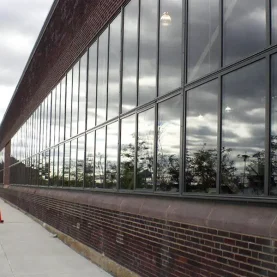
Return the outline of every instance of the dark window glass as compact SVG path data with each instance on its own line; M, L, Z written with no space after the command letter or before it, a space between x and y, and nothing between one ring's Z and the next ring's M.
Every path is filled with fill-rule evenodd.
M223 93L222 114L223 118L222 127L222 137L221 192L242 195L259 195L263 194L264 184L264 165L265 143L265 105L266 83L266 73L265 60L250 65L227 75L223 77Z
M134 177L135 155L135 140L136 130L135 132L136 126L136 115L133 115L123 119L121 122L121 147L120 174L120 188L123 189L134 189Z
M61 82L61 97L60 114L60 141L63 141L65 137L65 115L66 95L66 79L65 76Z
M55 146L60 140L60 136L59 138L60 132L60 128L59 130L60 124L60 98L61 96L60 91L61 87L59 83L56 90L56 100L55 117L56 117L55 124Z
M48 151L43 153L42 153L41 157L42 161L41 160L42 166L42 184L43 186L47 186L48 184L48 166L49 164L47 158L48 160Z
M157 147L157 179L156 190L176 192L179 191L179 173L180 143L180 126L181 104L180 96L176 96L158 105Z
M271 0L272 12L271 18L272 20L272 44L276 44L277 42L277 0Z
M187 92L187 104L186 127L186 170L185 177L187 190L189 192L216 193L217 158L217 125L218 87L218 81L215 80Z
M45 148L44 149L45 133L45 126L44 128L45 124L45 101L43 101L41 105L41 128L40 133L41 131L40 147L40 151L43 151Z
M108 94L108 119L114 118L114 117L118 116L119 112L119 99L120 69L121 47L121 14L119 14L114 21L110 24L110 36L109 59L109 71Z
M106 29L99 38L98 62L98 79L97 100L97 125L106 121L106 111L107 89L107 72L108 50L108 29Z
M275 56L272 56L272 72L271 70L272 77L272 81L271 102L271 153L271 177L270 188L269 190L270 194L276 196L277 194L277 55L273 55Z
M64 185L65 187L69 187L70 185L70 156L71 158L70 151L70 142L67 142L66 144L65 142L64 159Z
M86 109L86 104L87 84L87 51L82 57L80 61L80 83L79 102L79 119L78 117L79 122L78 129L79 127L78 132L81 133L85 131Z
M70 146L71 144L70 153L70 187L75 187L76 185L76 168L77 150L77 139L75 139L71 141Z
M65 131L66 135L66 139L69 139L71 136L71 121L72 103L72 76L73 70L70 70L67 74L67 78L66 83L67 81L66 90L66 121L65 126L66 130Z
M188 81L191 81L211 72L219 68L220 48L219 31L219 0L189 0L188 7L188 56L187 54L188 62Z
M137 70L138 40L138 5L139 1L133 0L124 8L124 26L123 59L123 65L122 104L122 111L123 113L135 107L137 103Z
M138 117L138 129L137 162L137 176L136 189L153 189L153 173L154 151L155 115L154 108L146 111L139 114Z
M64 162L64 144L61 144L59 147L59 161L58 178L59 178L58 183L59 186L63 186L63 178Z
M95 162L95 184L97 188L103 188L104 186L105 166L105 141L106 129L105 127L96 131L96 143Z
M47 131L47 148L50 147L51 143L50 144L51 140L51 121L52 105L51 107L52 103L52 93L50 93L48 97L48 114Z
M55 114L56 108L55 110L56 106L56 88L52 91L51 96L51 131L50 146L54 146L55 142L55 123L56 119Z
M84 136L78 138L78 144L77 161L77 187L83 187L84 175L84 151L85 141Z
M181 86L181 76L182 54L182 0L161 0L160 5L160 39L159 66L160 64L159 73L159 94L163 95Z
M96 42L90 47L89 52L89 63L88 84L88 93L87 114L87 129L91 129L95 126L95 122L96 96L96 86L97 66L97 42Z
M94 187L94 148L95 134L96 133L92 132L88 134L87 133L86 142L86 159L85 178L85 186L86 188L90 188Z
M110 188L115 189L117 184L117 176L118 172L117 165L118 145L118 122L117 122L107 126L107 139L106 160L106 181L105 188Z
M140 45L139 52L140 50L139 59L139 105L144 104L150 101L156 97L156 85L157 63L157 23L158 1L141 1L140 20Z
M73 136L77 135L78 131L78 107L79 89L79 62L77 62L73 68L73 85L72 90L73 88L72 97L72 114L71 133L72 131L71 136Z
M229 64L238 60L244 58L261 50L266 46L266 1L256 0L243 0L245 1L224 0L223 29L223 41L224 49L223 47L224 65Z

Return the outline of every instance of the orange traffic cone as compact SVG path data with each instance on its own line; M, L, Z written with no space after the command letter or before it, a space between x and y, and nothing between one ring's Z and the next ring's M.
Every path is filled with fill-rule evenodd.
M0 223L4 223L4 220L2 219L1 210L0 212Z

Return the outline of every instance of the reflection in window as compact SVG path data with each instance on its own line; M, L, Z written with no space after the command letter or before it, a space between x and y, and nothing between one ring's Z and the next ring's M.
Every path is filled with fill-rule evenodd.
M71 120L72 102L72 76L73 70L70 70L67 74L67 78L66 83L67 81L66 88L66 112L65 133L65 138L68 139L71 137Z
M179 191L179 178L180 138L180 125L181 103L180 96L176 96L158 105L158 120L157 143L157 179L156 190L161 191L168 191L175 192Z
M115 189L117 184L117 165L118 145L118 122L117 122L107 126L107 139L106 160L106 181L105 188L110 188Z
M96 188L103 188L104 186L105 166L105 141L106 129L105 127L96 131L96 148L95 157L95 184Z
M95 134L96 133L92 132L88 134L87 133L86 144L86 159L85 178L85 186L86 188L90 188L94 187L94 148Z
M272 73L271 105L271 152L270 150L271 156L271 179L269 191L270 194L276 196L277 194L277 55L273 55L275 56L272 56L272 68L271 75Z
M135 155L135 136L136 132L135 129L136 115L133 115L123 119L121 123L121 147L120 174L120 188L123 189L134 189L134 177Z
M60 125L60 95L61 97L60 90L60 84L57 85L56 94L56 100L55 117L56 117L55 122L55 146L58 143L60 138L59 139L60 131L59 129Z
M59 174L59 151L58 147L55 147L54 152L54 168L53 173L54 171L53 176L53 184L54 186L58 186L59 184L59 176L58 178Z
M97 125L106 121L106 110L107 88L107 73L108 51L108 29L106 29L99 38L99 42L98 61L98 79L97 100Z
M246 0L242 1L234 0L224 0L223 29L223 43L224 47L223 49L224 65L229 64L238 60L244 58L261 50L265 47L266 43L266 1L256 0Z
M126 112L136 106L137 96L137 61L138 49L137 45L138 41L138 5L139 1L133 0L124 8L124 31L123 54L123 81L122 88L122 113Z
M160 36L159 63L160 67L159 70L159 94L163 95L181 86L181 74L182 52L182 0L161 0L160 5Z
M54 154L54 149L51 149L49 153L50 155L50 161L49 176L49 186L53 186L54 184L54 161L55 163Z
M186 169L185 178L188 192L216 193L217 158L217 120L218 90L218 82L215 80L187 92L186 139Z
M77 187L83 187L84 175L84 151L85 141L84 136L78 138L78 144L77 161Z
M64 140L65 124L65 108L66 102L65 104L66 98L66 90L65 92L66 86L66 80L64 77L63 80L61 82L61 97L60 114L60 141L62 141Z
M48 112L47 133L47 148L51 146L51 130L52 132L51 125L51 120L52 104L51 100L52 102L52 91L48 96ZM26 147L27 145L27 141L29 140L26 140ZM26 155L27 157L27 153L26 151Z
M265 142L265 95L266 87L265 76L266 70L265 65L265 61L263 60L231 73L223 77L223 93L222 114L223 118L222 127L221 180L221 192L225 193L249 195L263 195L264 183Z
M55 140L55 124L56 118L55 114L56 110L56 88L52 91L51 96L51 106L50 104L51 112L51 131L50 146L54 146Z
M88 84L88 90L87 111L87 129L92 129L95 125L95 119L96 89L96 83L97 63L97 42L96 42L90 47L89 52L89 63Z
M157 11L158 13L157 1L141 1L140 20L140 34L139 73L139 105L144 104L150 101L156 97L156 84L157 46Z
M220 24L219 19L219 0L189 0L188 7L188 56L188 81L191 81L211 72L219 68L220 51L219 28Z
M69 187L70 185L70 142L66 142L68 143L65 143L64 156L64 185L65 187Z
M78 107L79 89L79 62L77 62L73 68L73 77L72 96L72 118L71 129L71 136L73 136L77 135L78 131Z
M80 75L79 102L79 116L78 121L79 119L78 129L79 127L78 132L81 133L85 131L86 109L85 110L86 104L87 84L87 51L83 56L80 61Z
M276 44L277 42L277 0L271 0L271 5L272 13L271 17L272 23L272 44Z
M137 176L136 189L153 189L153 173L154 151L154 140L155 116L154 109L150 109L150 110L143 112L138 115L138 131L137 154Z
M121 36L121 13L113 21L110 26L110 36L109 59L109 70L108 93L108 120L115 117L119 115L119 94L120 86L119 88L120 80L120 70Z
M64 161L64 144L61 144L59 147L59 158L58 179L58 186L63 186L63 177Z
M77 152L77 139L75 139L71 141L70 146L71 147L70 150L70 185L71 187L75 187L76 185L76 174L77 170L76 166Z

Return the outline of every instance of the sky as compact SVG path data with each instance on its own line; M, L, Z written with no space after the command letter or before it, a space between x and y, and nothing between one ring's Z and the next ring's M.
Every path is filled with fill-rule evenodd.
M0 93L1 97L0 106L0 122L2 122L3 117L24 69L45 20L53 2L53 0L0 0L0 35L1 39L0 44Z

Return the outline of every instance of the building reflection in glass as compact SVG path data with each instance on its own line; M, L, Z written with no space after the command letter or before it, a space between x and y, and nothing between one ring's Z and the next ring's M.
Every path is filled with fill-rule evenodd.
M85 181L85 188L90 188L94 187L94 150L95 132L90 132L92 133L88 133L86 139L86 154Z
M259 195L263 194L264 188L265 135L265 116L266 72L265 61L263 60L228 74L223 77L223 92L222 115L222 131L221 176L221 193L225 193L249 195Z
M96 188L104 188L105 167L105 141L106 131L106 127L104 127L102 128L97 130L96 133L96 139L95 158L95 184Z
M125 134L121 136L121 154L120 159L121 157L120 164L120 188L123 189L134 189L134 177L135 155L135 136L136 132L135 128L136 122L136 115L132 115L121 120L121 134Z
M185 173L186 191L191 192L212 193L216 192L217 160L217 130L218 126L217 121L218 114L217 110L218 100L218 81L214 80L194 89L187 91L187 103L186 126L186 169Z
M136 189L153 189L153 174L154 152L154 146L155 112L153 108L139 114L138 116L137 153L137 164Z
M118 121L107 126L107 138L106 159L106 181L105 188L115 189L117 184L117 177L118 173L117 164L118 157L117 159L118 153Z
M158 115L157 138L157 176L156 191L162 191L179 192L179 172L180 168L179 164L180 154L180 126L181 104L181 100L180 95L177 96L163 102L158 105Z
M77 171L76 186L79 187L83 187L84 177L84 156L85 142L85 138L84 136L80 136L77 141L78 145L77 152Z

